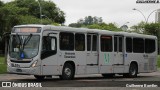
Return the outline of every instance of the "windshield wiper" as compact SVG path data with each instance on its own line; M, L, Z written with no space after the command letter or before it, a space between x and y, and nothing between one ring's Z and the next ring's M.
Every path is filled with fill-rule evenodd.
M22 43L19 35L17 34L16 33L16 37L19 41L19 44L18 42L19 47L22 47Z
M30 40L32 36L32 34L30 34L24 41L22 46L22 50L24 50L25 45L27 45L27 44Z

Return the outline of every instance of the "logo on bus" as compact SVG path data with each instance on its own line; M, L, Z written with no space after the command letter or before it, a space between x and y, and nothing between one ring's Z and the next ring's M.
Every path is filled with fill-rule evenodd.
M108 64L110 59L110 57L109 53L107 54L106 52L104 55L104 60L105 64Z
M64 58L76 58L75 55L75 53L73 53L65 52Z

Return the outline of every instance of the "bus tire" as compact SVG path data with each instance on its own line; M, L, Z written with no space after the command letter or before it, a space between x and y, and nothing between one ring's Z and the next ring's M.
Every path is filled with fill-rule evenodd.
M134 78L137 77L138 72L138 68L136 64L135 63L131 63L129 70L129 73L123 74L124 77Z
M69 63L66 63L63 68L62 73L62 75L58 76L61 78L59 79L66 80L70 80L74 79L74 73L75 75L74 70L73 66Z
M38 80L44 80L45 76L34 75L34 77Z
M103 74L101 75L105 78L111 78L115 76L115 74Z

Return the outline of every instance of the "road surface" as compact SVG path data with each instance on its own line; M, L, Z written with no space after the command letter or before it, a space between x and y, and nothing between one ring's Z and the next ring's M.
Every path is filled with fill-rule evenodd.
M148 73L144 73L138 74L138 77L136 78L124 78L123 76L119 75L117 75L113 78L103 78L100 74L88 75L77 75L74 80L60 80L58 76L53 76L51 79L50 77L45 79L46 80L41 81L37 81L34 77L33 75L25 75L7 74L0 74L0 81L7 82L24 83L41 83L42 87L126 87L128 85L133 85L131 84L138 85L146 84L149 85L158 85L156 86L160 87L160 71L156 71L158 72Z

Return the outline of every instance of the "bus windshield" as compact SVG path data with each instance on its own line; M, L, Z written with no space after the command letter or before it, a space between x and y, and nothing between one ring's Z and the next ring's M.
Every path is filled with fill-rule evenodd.
M40 36L38 35L31 35L33 34L27 35L20 35L16 34L18 35L12 35L11 37L10 44L10 48L9 53L10 51L10 56L11 58L20 59L30 59L34 57L38 54L39 42Z

